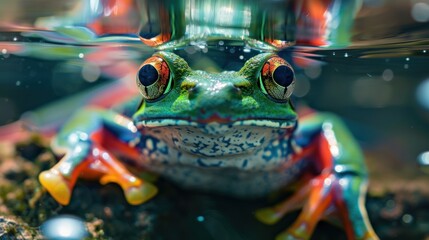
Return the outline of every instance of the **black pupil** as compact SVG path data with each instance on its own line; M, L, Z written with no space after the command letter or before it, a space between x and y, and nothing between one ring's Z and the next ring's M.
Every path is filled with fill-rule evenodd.
M158 78L158 72L155 68L155 67L150 64L145 64L139 71L139 80L141 84L145 86L149 86L154 83L155 83Z
M289 67L285 66L280 66L276 68L273 74L273 79L276 83L280 85L280 86L287 87L292 83L294 78L294 74L292 70Z

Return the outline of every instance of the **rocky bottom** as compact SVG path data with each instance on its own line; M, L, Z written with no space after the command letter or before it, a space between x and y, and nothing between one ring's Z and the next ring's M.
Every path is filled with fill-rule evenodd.
M115 185L100 186L98 183L81 181L77 183L70 205L63 207L56 203L41 187L37 180L37 176L40 171L47 169L55 163L56 159L47 146L45 140L37 136L25 142L15 145L8 143L0 143L0 239L43 239L40 226L53 217L71 215L78 217L84 222L88 231L88 239L250 239L272 239L293 222L299 212L292 213L275 225L269 226L262 224L254 218L253 213L256 209L269 205L281 200L283 196L272 196L263 199L248 201L197 192L187 191L161 179L156 180L160 190L159 195L147 203L139 206L131 206L127 204L119 187ZM395 178L394 185L388 176L384 177L381 173L386 172L383 163L379 166L370 164L370 174L376 174L377 178L372 180L366 204L371 221L380 239L429 239L429 195L426 186L429 180L426 176L409 180L393 174ZM341 228L323 222L318 225L312 239L346 239Z

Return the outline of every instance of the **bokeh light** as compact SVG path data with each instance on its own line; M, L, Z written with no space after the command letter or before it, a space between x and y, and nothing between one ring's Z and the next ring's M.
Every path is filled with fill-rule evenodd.
M101 70L100 69L97 65L91 63L87 63L83 66L82 71L82 77L88 82L95 82L99 78L101 74Z
M427 79L421 83L420 84L417 88L416 94L418 102L421 103L419 104L428 110L429 110L429 79Z
M62 215L54 217L48 220L42 224L41 229L42 233L46 239L51 240L80 240L85 238L88 234L86 227L81 219L74 216L66 215Z
M426 2L418 2L413 5L411 12L411 14L414 20L418 22L425 22L429 21L429 4Z
M418 161L420 165L425 166L429 166L429 151L421 153L418 157Z
M311 86L310 80L304 75L302 74L297 74L296 78L297 78L293 95L297 97L303 97L307 95L310 90Z
M391 81L394 77L394 74L392 70L390 69L385 69L382 74L382 76L383 80L387 81Z
M318 78L321 74L322 73L322 69L320 65L321 64L313 64L315 65L311 65L304 69L304 72L309 78L314 79Z
M1 108L0 117L0 123L7 123L13 121L16 117L17 112L16 109L15 105L10 99L1 97L3 98L0 98L0 110Z
M390 84L380 79L368 77L363 77L355 81L352 87L352 96L357 104L362 107L382 107L389 103L392 98L393 90Z

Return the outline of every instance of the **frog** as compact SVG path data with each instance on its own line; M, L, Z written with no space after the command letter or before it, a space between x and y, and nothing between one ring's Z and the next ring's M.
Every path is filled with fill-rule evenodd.
M273 52L260 53L248 59L238 71L209 72L191 69L185 59L171 51L158 51L144 61L137 71L136 84L141 96L113 110L89 107L80 111L61 129L52 142L52 149L63 156L53 167L40 173L39 180L42 185L56 201L63 205L69 204L77 179L95 180L103 184L114 183L120 186L128 203L132 205L142 204L153 198L159 191L155 184L137 176L130 168L138 169L140 173L154 173L187 189L210 192L245 199L264 197L272 193L294 187L292 195L276 205L256 210L255 217L265 224L274 224L292 211L302 208L300 214L294 223L278 235L276 239L310 239L318 222L328 216L339 216L348 239L378 239L369 221L364 202L368 180L368 174L360 148L340 118L331 113L313 112L301 116L293 105L291 97L296 83L295 71L290 63Z

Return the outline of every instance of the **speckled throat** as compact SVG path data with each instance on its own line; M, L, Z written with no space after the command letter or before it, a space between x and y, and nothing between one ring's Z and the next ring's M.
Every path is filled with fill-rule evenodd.
M140 142L143 158L149 161L144 164L153 171L161 173L169 179L185 187L194 189L214 191L240 197L261 196L288 183L288 179L294 177L291 173L295 168L291 168L286 171L280 171L280 166L285 163L292 150L290 146L291 134L295 126L295 122L291 121L281 123L264 120L248 120L226 124L216 123L202 124L177 120L176 125L171 126L173 120L169 120L167 126L162 126L153 122L146 122L146 127L141 129L147 137ZM264 188L258 187L266 184Z

